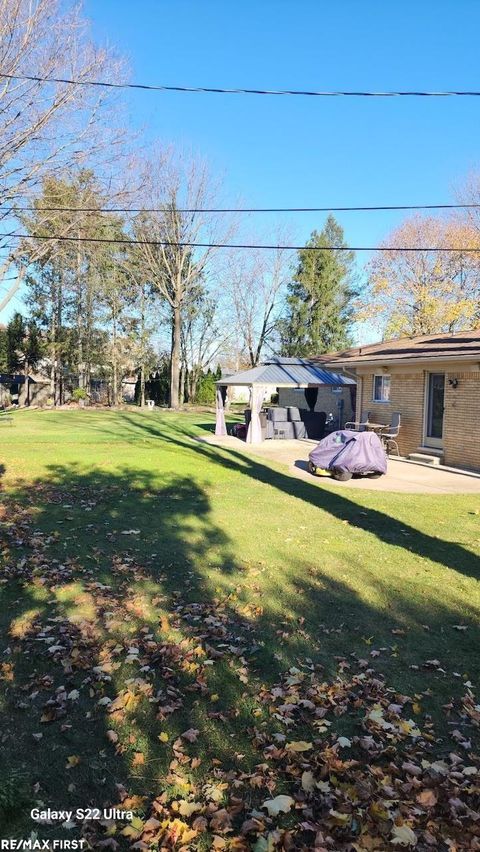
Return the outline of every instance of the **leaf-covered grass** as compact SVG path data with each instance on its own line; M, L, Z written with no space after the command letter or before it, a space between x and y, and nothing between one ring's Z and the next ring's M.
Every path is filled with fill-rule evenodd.
M207 414L76 411L17 413L13 427L1 427L0 580L2 762L30 798L30 806L4 809L10 835L21 836L35 828L28 811L37 801L53 808L129 806L137 813L133 824L36 827L41 837L77 837L83 830L96 848L142 843L138 848L310 849L315 848L394 848L413 831L419 848L430 848L429 809L415 798L419 790L401 791L413 805L398 806L399 792L374 790L358 804L339 779L344 774L357 784L375 758L382 767L401 760L434 763L459 750L461 760L478 768L474 742L478 727L475 692L478 684L480 496L431 496L359 491L335 483L298 480L281 466L194 440L212 426ZM442 810L434 819L453 835L456 820L435 792ZM293 796L286 813L261 805L279 795ZM467 844L466 812L455 817ZM422 788L435 788L439 779L421 777ZM305 750L287 749L288 741L310 747ZM464 794L450 789L444 801ZM349 746L338 747L338 737L346 737Z

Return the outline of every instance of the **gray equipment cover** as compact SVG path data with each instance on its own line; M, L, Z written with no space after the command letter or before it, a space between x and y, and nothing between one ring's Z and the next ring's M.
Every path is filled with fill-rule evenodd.
M360 432L349 430L339 430L322 439L309 455L309 460L318 468L328 470L335 468L341 471L347 471L353 474L381 473L385 474L387 470L387 457L381 441L377 434L368 431Z

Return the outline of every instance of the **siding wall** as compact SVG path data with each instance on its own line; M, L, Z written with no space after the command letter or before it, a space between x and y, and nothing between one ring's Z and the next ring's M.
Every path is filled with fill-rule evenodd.
M448 365L438 365L434 371L445 372L445 402L443 440L444 464L480 470L480 372L476 369L468 369L461 365L457 371ZM398 411L401 415L401 427L398 442L401 455L407 455L423 445L425 387L427 371L418 369L417 371L402 371L398 368L391 368L391 396L389 404L373 402L373 390L374 372L358 371L359 384L357 408L357 419L363 411L370 411L374 422L390 423L391 413ZM453 388L448 379L458 379L458 388Z

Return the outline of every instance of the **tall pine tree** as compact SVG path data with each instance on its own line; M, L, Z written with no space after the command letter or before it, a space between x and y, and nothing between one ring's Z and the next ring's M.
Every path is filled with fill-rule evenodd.
M29 370L34 370L43 353L43 347L40 333L35 321L31 320L26 321L20 313L15 312L6 329L6 365L8 372L17 373L21 370L27 377Z
M333 216L329 216L321 232L313 232L305 248L298 251L298 261L294 276L288 287L286 314L280 324L281 349L283 354L289 356L313 356L350 345L350 331L352 320L352 298L356 294L353 288L353 270L355 258L354 252L349 250L332 250L332 247L346 247L343 230ZM323 251L312 251L312 247L328 249Z

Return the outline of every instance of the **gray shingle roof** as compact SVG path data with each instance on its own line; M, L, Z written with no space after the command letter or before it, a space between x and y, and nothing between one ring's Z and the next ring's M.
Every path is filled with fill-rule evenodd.
M355 384L355 380L344 375L325 370L320 364L308 359L278 357L272 359L257 367L218 380L217 385L273 385L277 387L288 387L330 385L350 385Z

